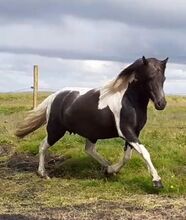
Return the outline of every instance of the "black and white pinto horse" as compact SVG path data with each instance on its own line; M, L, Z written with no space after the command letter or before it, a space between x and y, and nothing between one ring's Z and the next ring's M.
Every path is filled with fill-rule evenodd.
M152 176L153 180L153 185L158 188L163 187L160 177L152 162L148 150L140 142L138 137L147 120L147 105L151 99L157 110L163 110L166 105L165 95L163 89L165 78L164 74L168 58L162 61L155 58L143 58L139 59L125 69L113 80L99 89L92 89L87 91L69 90L63 90L51 95L42 102L35 110L31 111L19 127L17 128L16 135L21 138L37 129L46 123L47 136L40 145L39 152L39 161L38 174L43 177L48 178L44 165L46 152L48 148L55 144L67 131L71 133L76 133L86 138L85 151L102 165L108 174L117 173L131 157L133 148L143 157ZM125 152L122 160L111 166L109 162L99 155L95 148L96 140L101 139L113 138L120 137L126 141L125 146Z

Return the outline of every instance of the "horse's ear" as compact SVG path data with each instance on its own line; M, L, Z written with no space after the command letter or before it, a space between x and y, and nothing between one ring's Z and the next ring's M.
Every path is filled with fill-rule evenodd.
M147 65L148 63L147 58L146 60L145 56L143 56L142 59L144 65Z
M168 56L165 60L162 60L162 63L165 64L166 64L169 58Z

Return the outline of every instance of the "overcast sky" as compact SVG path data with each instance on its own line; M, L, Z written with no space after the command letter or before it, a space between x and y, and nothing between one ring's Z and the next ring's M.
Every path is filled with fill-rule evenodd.
M165 86L166 93L177 94L186 94L186 0L180 0L82 0L0 0L0 92L17 91L23 91L28 90L32 84L32 70L34 64L38 64L40 71L40 90L56 90L66 87L98 87L114 77L124 68L130 63L143 56L164 59L168 56L169 60L166 72L167 80Z

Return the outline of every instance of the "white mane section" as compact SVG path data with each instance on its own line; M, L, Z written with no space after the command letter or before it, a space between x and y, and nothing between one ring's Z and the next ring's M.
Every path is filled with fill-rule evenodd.
M124 88L120 91L110 91L108 88L109 85L113 83L113 81L111 81L111 82L102 88L100 90L100 96L98 105L98 109L102 109L107 107L108 106L114 115L116 125L118 133L119 136L123 137L122 132L121 133L119 122L120 124L120 113L122 106L122 98L127 88Z
M98 109L102 109L107 107L108 106L114 115L116 125L119 137L123 137L123 135L120 129L120 114L122 106L122 99L128 87L128 84L133 81L134 77L134 75L132 75L128 78L120 78L115 80L115 79L109 82L103 87L100 90L100 94L98 106Z

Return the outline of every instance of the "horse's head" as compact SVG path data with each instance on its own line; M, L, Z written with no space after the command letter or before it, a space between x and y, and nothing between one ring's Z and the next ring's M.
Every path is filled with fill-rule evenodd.
M164 109L166 105L166 101L164 92L163 87L165 79L166 79L165 76L164 71L165 73L166 64L168 60L168 58L162 61L159 60L154 58L150 58L146 59L144 56L141 60L141 66L140 64L138 69L137 67L135 71L136 71L135 78L141 82L144 87L150 98L153 102L156 109L158 110L162 110Z
M143 58L137 60L122 71L118 76L114 82L115 83L111 86L116 90L120 90L122 88L127 88L128 84L134 81L145 91L145 95L147 95L154 103L156 109L158 110L162 110L164 109L166 105L166 101L164 92L163 87L165 79L165 74L164 74L168 58L162 61L155 58L150 58L146 59L143 55Z

